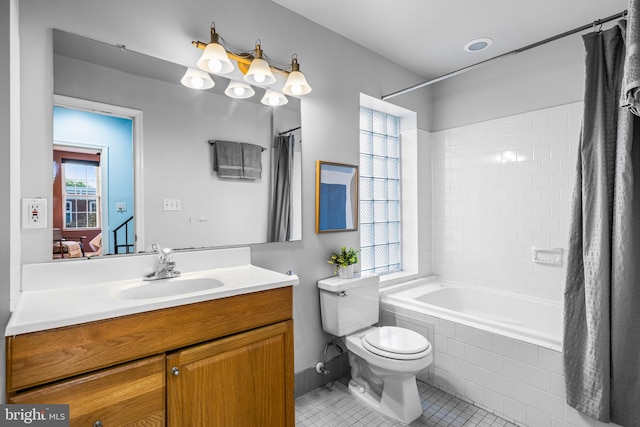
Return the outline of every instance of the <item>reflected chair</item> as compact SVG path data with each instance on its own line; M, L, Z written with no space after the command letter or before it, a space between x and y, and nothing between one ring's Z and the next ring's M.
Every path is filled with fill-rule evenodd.
M63 237L61 228L53 228L53 254L56 259L56 255L60 255L60 258L64 258L66 253L70 258L77 257L85 257L84 248L84 240L86 236Z

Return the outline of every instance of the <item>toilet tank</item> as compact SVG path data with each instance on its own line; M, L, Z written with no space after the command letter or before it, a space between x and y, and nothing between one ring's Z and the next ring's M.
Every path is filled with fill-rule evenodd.
M336 277L325 279L319 281L321 313L323 330L335 336L344 336L377 323L379 319L379 276L371 274L347 279Z

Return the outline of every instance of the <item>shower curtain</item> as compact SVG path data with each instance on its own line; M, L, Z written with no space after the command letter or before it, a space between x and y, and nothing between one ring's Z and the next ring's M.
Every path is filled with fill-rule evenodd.
M608 30L583 36L586 52L586 74L583 123L580 145L577 155L577 167L568 252L564 309L564 360L567 404L601 421L617 423L625 427L640 427L640 175L640 129L639 118L628 110L619 107L625 55L624 35L619 25Z
M279 135L275 137L272 149L271 196L269 230L269 241L273 242L290 240L291 236L291 205L292 179L293 171L295 138L293 134L287 135Z

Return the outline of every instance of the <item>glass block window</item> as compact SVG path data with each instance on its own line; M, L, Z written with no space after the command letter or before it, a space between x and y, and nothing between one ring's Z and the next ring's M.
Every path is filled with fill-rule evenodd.
M361 106L360 111L360 221L361 243L361 271L379 274L400 271L402 267L401 262L400 165L400 118Z

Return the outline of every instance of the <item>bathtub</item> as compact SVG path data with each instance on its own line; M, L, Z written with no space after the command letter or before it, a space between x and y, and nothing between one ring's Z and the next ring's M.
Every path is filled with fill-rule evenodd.
M562 305L556 302L473 286L426 278L408 282L397 289L382 294L382 302L388 304L406 308L421 313L490 332L558 351L562 351Z
M436 276L430 276L381 289L381 324L406 327L424 335L433 345L434 361L428 369L419 374L418 378L519 425L570 425L582 427L594 427L591 423L565 404L564 375L562 353L562 305L556 302L478 287L439 280Z

